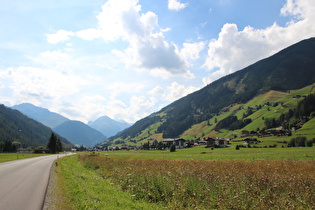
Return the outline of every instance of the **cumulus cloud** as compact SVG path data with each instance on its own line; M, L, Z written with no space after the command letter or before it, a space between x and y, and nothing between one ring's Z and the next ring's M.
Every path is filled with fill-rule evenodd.
M183 48L182 48L180 53L182 56L186 61L191 60L196 60L200 58L200 52L204 49L205 45L205 43L203 42L197 42L195 43L183 43Z
M155 106L157 102L157 101L154 97L136 96L133 95L130 99L128 104L125 103L117 99L109 101L106 105L106 115L114 119L119 120L123 120L129 123L132 123L139 119L143 118L143 117L147 116L155 111Z
M111 97L115 97L120 94L123 93L136 93L141 91L144 87L144 85L139 83L117 82L115 82L111 84L106 88L110 91L111 95Z
M101 38L108 42L113 41L122 40L129 44L126 49L122 50L114 49L113 53L121 58L127 67L135 69L140 71L147 70L153 75L160 76L155 72L159 71L163 77L168 77L172 75L182 75L186 76L190 74L187 69L187 63L181 55L176 45L166 41L162 29L160 30L158 26L158 18L156 14L150 11L143 13L141 11L141 5L138 4L138 0L108 0L102 7L102 11L97 15L98 23L98 27L94 29L91 28L77 32L77 36L84 39L89 40L97 38Z
M168 9L170 10L174 10L178 11L184 9L186 7L187 7L188 4L186 3L181 3L177 0L168 0Z
M203 66L208 69L214 71L207 77L202 79L205 85L225 75L232 73L245 67L261 59L269 56L292 44L304 39L315 36L315 24L314 26L315 17L314 13L315 5L315 1L299 0L288 0L287 2L281 10L281 14L292 17L292 19L284 28L275 23L271 26L264 29L256 29L250 26L245 27L243 30L239 30L236 24L232 24L228 23L223 26L219 35L218 39L211 40L208 47L208 56Z
M46 34L47 41L51 44L55 44L69 40L71 36L73 36L76 34L73 32L64 30L60 30L55 33L53 34Z
M174 101L187 95L199 89L193 86L190 86L186 87L183 85L176 83L178 82L174 82L169 86L167 88L167 93L165 97L166 100L170 101Z
M189 94L198 90L198 88L193 86L188 86L182 85L176 82L174 82L169 86L167 86L165 90L162 87L158 86L154 87L153 89L149 91L149 94L153 95L153 96L162 98L163 100L168 102L172 102L178 99L186 96Z
M38 104L48 101L54 100L58 101L68 97L68 96L78 92L79 90L79 85L84 83L81 79L76 76L71 74L67 74L63 72L56 71L55 69L44 69L32 67L25 67L21 66L16 68L9 68L1 71L0 79L2 84L5 84L13 91L10 97L12 104L17 104L23 102L28 102Z

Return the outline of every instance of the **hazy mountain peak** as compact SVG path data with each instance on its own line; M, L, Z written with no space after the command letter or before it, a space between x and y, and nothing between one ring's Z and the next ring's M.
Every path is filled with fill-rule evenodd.
M29 117L35 120L40 122L45 125L51 128L53 128L59 125L64 122L69 120L69 119L57 113L49 111L48 109L36 106L32 104L28 103L21 103L23 104L16 105L11 108L18 110Z
M125 129L131 126L131 125L125 122L119 122L114 120L107 116L102 116L100 117L94 121L92 121L88 122L88 125L104 134L106 136L112 136Z

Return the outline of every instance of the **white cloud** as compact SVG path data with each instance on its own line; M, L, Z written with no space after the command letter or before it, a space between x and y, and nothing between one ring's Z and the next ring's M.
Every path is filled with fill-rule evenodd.
M87 119L91 120L95 120L99 117L105 114L107 110L105 105L108 101L108 99L101 95L88 95L90 96L85 96L81 97L74 102L71 102L66 105L68 106L58 107L54 108L61 114L68 117L73 120L79 120L85 123L89 122L88 121Z
M114 119L119 120L123 120L127 122L132 123L139 119L143 118L143 117L147 116L155 111L155 106L157 102L157 100L153 97L147 98L149 97L141 96L132 96L129 101L129 105L128 105L121 101L116 99L109 101L106 105L106 115Z
M144 87L144 85L139 83L117 82L116 82L107 85L109 86L105 87L109 90L111 97L115 97L120 94L123 93L136 93L141 91Z
M198 88L193 86L189 86L187 87L176 82L173 82L171 85L166 87L166 90L159 86L157 86L151 90L150 89L149 94L154 95L152 96L158 97L168 102L172 102L178 99L186 96L189 94L198 90Z
M154 96L158 95L162 95L164 92L163 88L162 87L158 85L158 86L155 87L151 90L149 92L150 95L154 95Z
M184 9L186 7L187 7L188 4L186 3L181 3L177 0L168 0L168 9L170 10L174 10L178 11Z
M198 42L194 43L183 43L183 47L180 52L182 56L186 61L190 60L194 60L199 59L200 53L204 48L205 47L205 43L203 42Z
M61 42L66 41L70 39L70 37L75 35L76 34L70 31L62 30L60 30L55 33L53 34L46 34L47 40L50 44L56 44Z
M258 29L248 26L240 31L236 24L225 24L222 28L218 38L210 41L209 45L208 56L204 66L210 70L216 69L217 71L202 79L205 85L225 75L232 73L245 67L261 59L269 56L290 45L307 38L315 36L315 27L314 23L315 19L314 11L315 7L315 1L299 0L288 0L284 7L280 10L282 15L292 16L293 20L287 23L286 27L281 27L275 23L271 26L264 29Z
M12 95L7 97L11 98L10 99L12 104L17 104L23 102L28 102L39 105L52 100L57 102L63 100L69 96L79 91L79 85L84 84L82 80L73 74L57 71L54 69L45 69L30 67L25 67L21 66L16 68L9 68L1 71L0 80L2 84L6 84L8 89L9 87L12 91Z
M79 38L90 41L94 39L102 37L101 36L101 34L99 30L92 28L88 29L87 29L76 32L76 34Z
M189 94L199 89L193 86L190 86L186 87L183 85L176 83L178 82L174 82L169 86L167 88L167 94L165 94L165 99L171 102L188 95Z
M155 74L156 70L168 72L163 74L162 77L168 77L172 75L182 75L186 76L192 73L188 72L186 63L180 52L175 44L168 43L164 38L163 31L158 29L158 18L156 14L150 11L141 14L141 7L138 3L138 0L109 0L102 6L102 10L97 17L98 21L98 28L92 29L82 30L76 33L80 37L87 40L91 40L95 38L102 38L106 41L114 41L121 40L125 41L129 44L127 48L123 50L119 49L112 50L114 54L119 56L128 68L143 71L149 71L153 75L159 76L159 74Z

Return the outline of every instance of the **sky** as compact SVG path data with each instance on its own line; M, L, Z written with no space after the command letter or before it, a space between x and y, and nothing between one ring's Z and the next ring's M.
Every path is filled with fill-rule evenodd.
M79 120L86 123L105 115L113 119L132 123L157 111L178 99L202 88L225 75L232 73L271 55L299 41L315 36L315 1L311 0L163 0L156 1L148 0L27 0L0 0L0 103L9 106L25 103L31 103L58 113L73 120Z

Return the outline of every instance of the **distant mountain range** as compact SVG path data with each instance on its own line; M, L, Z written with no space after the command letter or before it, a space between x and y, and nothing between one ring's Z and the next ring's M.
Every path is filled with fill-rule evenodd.
M52 133L53 133L52 129L28 117L20 112L20 111L9 108L3 105L0 105L0 142L11 141L17 141L21 143L23 147L29 147L36 146L34 147L42 146L46 146ZM60 136L58 136L64 145L73 145L68 140Z
M66 121L54 128L53 129L55 132L63 136L68 139L75 144L87 146L93 146L106 140L108 138L100 132L79 121L69 120L67 121Z
M47 109L40 107L34 105L29 103L23 103L18 105L13 106L12 108L18 110L26 115L31 118L49 127L54 131L60 135L66 138L74 144L82 145L87 146L93 146L98 143L105 141L107 138L107 136L111 136L116 134L131 125L124 123L118 122L109 118L105 116L101 117L93 122L89 122L89 126L84 123L77 121L73 121L57 113L52 112Z
M98 120L88 122L88 125L93 128L101 132L105 135L109 137L116 135L119 132L131 126L133 124L129 124L125 122L120 122L113 120L110 118L106 116L103 116L97 119Z
M215 136L221 132L217 125L223 117L234 116L236 120L240 120L238 128L241 124L251 126L250 118L243 124L242 117L256 117L249 115L251 112L246 113L235 110L230 112L230 109L237 107L242 110L243 105L258 96L269 93L269 91L276 91L285 94L289 91L299 89L311 85L315 83L315 38L310 38L293 45L271 56L232 74L226 76L210 84L205 87L178 100L165 107L158 112L152 114L138 121L131 127L110 138L109 141L113 143L117 142L121 143L140 142L144 143L150 140L157 139L183 137L191 138L198 136ZM260 117L256 128L263 128L264 122ZM187 134L194 128L199 127L203 127L198 132ZM282 111L288 111L288 106L283 106ZM265 104L257 104L258 108ZM239 116L242 112L245 116ZM279 114L273 116L279 118ZM223 115L225 112L227 116Z
M54 128L66 121L70 120L69 119L61 115L54 112L52 112L47 109L39 107L29 103L23 103L18 105L12 106L12 109L14 109L18 110L31 118L51 128Z

